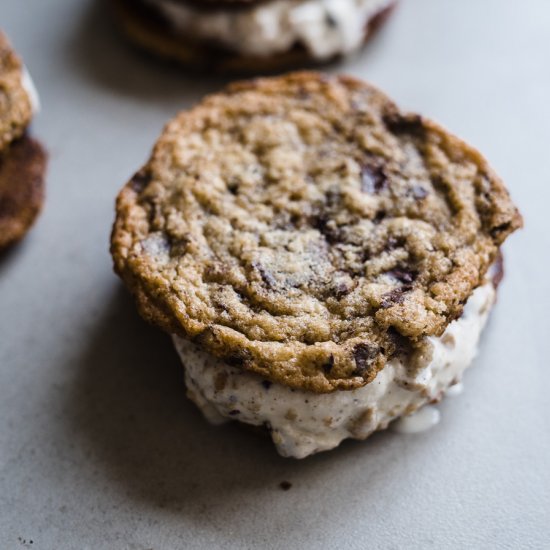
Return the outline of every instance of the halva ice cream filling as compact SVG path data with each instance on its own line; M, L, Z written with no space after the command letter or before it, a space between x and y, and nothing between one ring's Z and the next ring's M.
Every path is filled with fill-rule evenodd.
M299 458L337 447L345 438L364 439L374 431L386 428L390 422L404 415L409 415L427 403L440 399L446 390L460 381L465 370L471 363L477 352L479 339L495 300L496 292L492 282L488 282L475 290L466 304L462 316L449 324L442 337L429 337L434 350L428 365L411 377L412 368L398 359L391 360L370 384L354 390L320 394L293 389L263 379L259 376L230 366L187 341L174 336L175 345L184 365L188 395L211 423L218 424L231 420L238 420L248 424L267 427L280 455Z

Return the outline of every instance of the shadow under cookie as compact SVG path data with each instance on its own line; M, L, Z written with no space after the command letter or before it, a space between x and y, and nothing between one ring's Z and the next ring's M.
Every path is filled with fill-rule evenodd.
M320 455L299 462L282 458L275 453L269 440L235 424L220 429L209 427L195 408L185 397L183 370L168 337L145 323L138 317L130 297L120 286L90 331L90 339L82 355L75 360L75 382L67 391L65 439L82 448L86 456L92 457L87 468L98 469L125 498L145 503L150 507L184 514L206 528L205 510L220 517L238 519L252 511L246 504L253 493L267 501L284 495L279 486L284 479L293 483L293 493L303 487L328 482L345 461L360 464L366 480L376 473L368 469L388 446L400 444L392 434L378 434L365 446L350 441L330 455Z
M85 80L88 88L100 89L102 93L114 93L118 96L143 101L150 109L155 105L167 106L173 104L175 108L181 108L183 100L197 101L205 94L226 84L228 79L212 75L204 75L199 79L179 71L174 71L170 63L158 63L158 57L144 55L125 40L117 30L111 16L109 1L89 0L75 24L64 46L62 54L67 56L67 63L77 76Z

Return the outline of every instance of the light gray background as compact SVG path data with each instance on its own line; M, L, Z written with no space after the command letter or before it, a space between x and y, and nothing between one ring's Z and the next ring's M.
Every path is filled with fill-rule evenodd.
M42 97L43 109L33 128L51 152L47 206L33 232L20 247L0 259L0 549L343 548L377 548L550 548L550 260L549 213L550 185L550 3L546 0L404 0L391 23L363 54L338 69L373 80L406 107L433 117L480 148L507 182L526 219L526 229L513 237L506 248L508 274L476 365L465 377L466 393L442 403L442 423L422 435L378 434L366 443L345 443L339 450L299 462L278 457L269 442L236 427L210 428L184 397L182 374L167 337L138 319L131 301L111 271L108 242L115 192L145 159L165 120L224 83L220 79L188 77L133 50L119 39L103 10L92 0L0 0L0 22L27 62ZM284 493L278 486L283 479L292 482L292 489Z

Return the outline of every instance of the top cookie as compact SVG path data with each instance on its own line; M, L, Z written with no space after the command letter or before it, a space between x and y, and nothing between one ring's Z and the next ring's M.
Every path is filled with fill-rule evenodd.
M314 73L296 73L281 77L238 83L174 118L166 127L148 162L120 192L111 248L116 269L137 298L141 314L167 330L192 339L213 354L287 386L319 392L356 388L371 382L385 363L405 346L419 347L429 335L440 335L451 321L460 315L465 301L480 283L506 237L521 225L521 218L502 183L478 152L420 115L403 114L382 92L357 80Z
M23 85L23 64L11 47L5 35L0 30L0 151L15 139L21 136L31 120L33 113L31 100Z

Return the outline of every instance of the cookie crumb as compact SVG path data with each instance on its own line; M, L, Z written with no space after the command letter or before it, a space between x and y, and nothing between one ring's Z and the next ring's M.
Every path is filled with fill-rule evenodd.
M283 491L287 491L291 489L293 484L288 481L282 481L279 485L279 486Z

